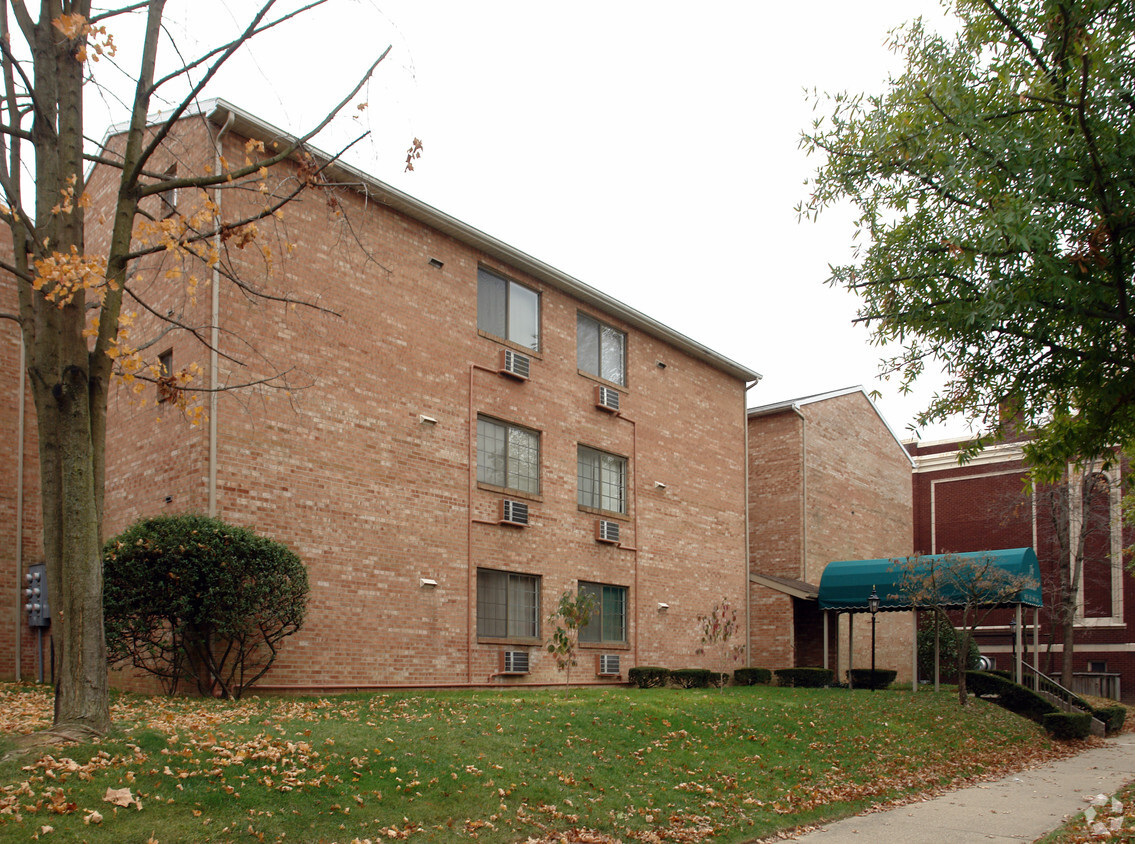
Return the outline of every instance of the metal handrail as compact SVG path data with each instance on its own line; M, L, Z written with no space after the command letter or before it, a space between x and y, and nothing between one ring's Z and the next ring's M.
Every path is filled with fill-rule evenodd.
M1022 667L1032 674L1026 678L1032 681L1031 688L1035 691L1043 691L1061 700L1065 711L1079 710L1083 709L1072 701L1080 699L1079 695L1068 689L1052 678L1027 663L1022 662Z

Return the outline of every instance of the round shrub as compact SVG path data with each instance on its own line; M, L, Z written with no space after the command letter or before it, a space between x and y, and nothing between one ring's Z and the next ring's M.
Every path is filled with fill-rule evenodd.
M761 668L747 667L734 670L734 684L739 686L766 685L770 683L772 679L772 673L769 669Z
M818 667L797 667L793 668L776 669L775 673L779 686L821 688L832 685L834 670Z
M708 688L713 681L713 673L709 669L695 668L686 668L670 671L670 680L682 688Z
M893 669L857 669L849 670L851 683L855 689L885 689L893 683L897 675L897 671Z
M918 668L920 677L933 680L935 661L935 625L939 632L939 661L940 677L943 682L957 682L957 661L959 637L954 627L935 613L928 617L924 616L920 622L917 637ZM967 660L967 670L976 670L979 666L980 652L976 643L971 635L969 642L969 656Z
M110 663L127 662L158 677L169 694L177 692L184 683L194 683L201 694L239 698L273 663L282 639L301 629L309 589L306 569L298 556L285 546L248 530L200 515L174 515L141 520L104 545L104 614Z
M670 674L670 670L666 668L657 666L635 666L628 671L628 680L642 689L663 687L667 684Z

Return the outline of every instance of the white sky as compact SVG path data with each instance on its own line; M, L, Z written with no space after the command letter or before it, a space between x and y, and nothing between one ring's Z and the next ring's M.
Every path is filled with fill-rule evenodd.
M294 133L304 132L352 86L361 69L389 44L394 48L362 97L369 105L353 123L374 133L347 157L359 168L620 300L765 376L748 402L754 406L856 385L883 392L877 406L900 437L935 385L904 399L893 382L877 382L879 350L869 345L866 328L852 325L856 299L824 284L829 264L848 260L851 244L850 214L830 212L817 224L798 221L793 207L804 197L804 180L818 163L797 149L800 132L815 116L803 89L877 91L900 64L884 44L889 29L919 14L939 28L951 28L937 0L822 0L788 3L736 0L700 3L577 0L573 3L430 0L344 0L253 45L248 56L207 91ZM170 5L168 28L187 54L211 37L206 28L249 15L252 3L198 0ZM422 139L425 153L413 173L403 173L404 154L414 136ZM128 35L116 34L123 66L130 68ZM965 430L957 424L922 433L926 440ZM317 139L324 150L335 148L333 136Z

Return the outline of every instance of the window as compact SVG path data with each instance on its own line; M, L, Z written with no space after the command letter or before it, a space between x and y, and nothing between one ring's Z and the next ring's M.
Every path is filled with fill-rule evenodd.
M579 582L579 595L591 595L594 600L592 617L587 625L580 630L579 637L580 642L606 643L626 643L626 618L627 588L625 587Z
M177 212L178 192L176 187L159 193L161 205L161 211L160 218L164 220L176 214ZM171 180L177 178L177 167L176 163L167 168L163 173L164 180Z
M1106 661L1100 660L1088 660L1088 673L1107 673L1107 666Z
M539 472L539 433L482 417L478 417L477 478L480 482L536 495L540 492Z
M539 293L524 286L507 280L483 268L478 270L478 329L533 350L539 349Z
M172 377L173 373L173 352L171 348L158 355L157 402L162 403L173 401L178 394Z
M626 336L624 332L602 323L590 316L580 312L577 316L577 368L583 371L620 385L625 385L625 360Z
M539 577L486 569L477 569L477 636L502 638L513 637L535 638L539 637Z
M578 449L578 502L580 506L622 514L626 514L626 459L581 445Z

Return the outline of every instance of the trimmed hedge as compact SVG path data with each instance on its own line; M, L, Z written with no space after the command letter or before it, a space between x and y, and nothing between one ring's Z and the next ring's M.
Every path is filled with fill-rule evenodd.
M714 673L708 669L694 668L686 668L670 671L670 680L680 687L688 689L693 688L708 688L711 684Z
M817 667L799 667L791 668L776 669L775 673L779 686L821 688L831 684L833 676L833 670Z
M1125 720L1126 712L1126 708L1117 704L1111 706L1101 707L1092 709L1093 715L1104 723L1107 735L1112 735L1121 731Z
M640 689L664 687L667 683L671 673L669 669L658 666L636 666L628 670L628 679Z
M769 669L761 668L748 667L736 669L733 673L734 684L738 686L767 685L771 683L772 679L772 673Z
M1061 740L1068 740L1083 739L1090 735L1092 715L1087 712L1062 712L1058 711L1045 714L1042 719L1043 728L1054 738Z
M997 696L999 705L1011 711L1041 724L1046 714L1060 712L1058 708L1031 690L990 672L966 671L967 690L979 696Z
M890 669L867 669L853 669L849 671L851 683L855 689L885 689L894 681L898 671Z

